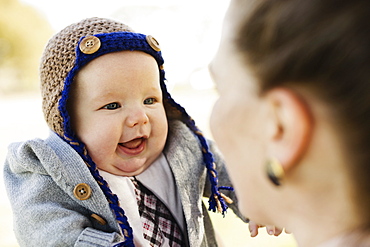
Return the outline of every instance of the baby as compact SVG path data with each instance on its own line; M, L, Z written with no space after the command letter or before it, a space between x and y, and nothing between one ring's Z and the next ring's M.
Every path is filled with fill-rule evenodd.
M51 38L43 54L41 66L41 83L44 116L51 130L50 135L46 140L37 139L10 145L4 172L6 186L13 210L16 236L21 246L217 246L212 225L207 210L202 201L203 196L209 197L209 210L224 213L229 205L239 215L237 205L225 167L216 150L208 143L184 109L172 99L166 88L163 61L159 44L153 37L137 33L124 24L108 19L90 18L67 27ZM218 190L226 189L226 196Z

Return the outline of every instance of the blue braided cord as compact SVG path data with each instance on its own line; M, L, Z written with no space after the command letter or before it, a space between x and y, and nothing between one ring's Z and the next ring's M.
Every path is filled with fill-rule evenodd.
M125 239L125 244L127 241L127 247L134 247L132 229L129 224L127 218L123 209L118 206L119 202L118 198L110 189L106 181L101 177L95 164L89 155L85 154L85 145L74 137L70 136L65 132L63 139L71 145L83 159L87 164L87 166L90 172L102 190L108 201L110 207L115 214L117 220L122 230L127 232ZM69 126L69 121L70 119L68 114L66 114L64 126ZM60 103L65 101L60 100Z
M196 125L194 120L190 117L186 111L181 105L174 101L167 89L165 84L161 83L162 92L164 92L164 96L168 103L169 103L178 110L179 110L184 117L185 124L189 127L198 138L203 149L203 160L206 166L208 175L211 185L211 195L209 199L209 206L208 210L215 212L218 207L217 200L219 201L221 208L221 212L224 217L228 207L226 203L222 197L217 186L218 184L218 180L217 176L218 174L214 167L214 161L213 154L210 152L208 143L201 132ZM227 188L233 188L229 187L220 187L224 189Z
M123 241L125 242L121 242L119 243L114 245L113 247L133 247L135 246L132 240L128 241L128 240Z
M225 186L222 186L218 187L218 190L225 190L234 191L234 188L232 187Z
M134 247L133 240L133 232L128 222L128 218L127 218L123 209L119 205L119 199L110 189L107 182L100 175L96 165L91 158L85 151L85 147L83 143L78 141L69 141L70 145L75 149L87 164L87 166L90 171L92 175L98 183L100 187L104 193L109 203L110 207L115 214L117 220L123 232L126 232L125 237L125 241L123 246L128 247ZM70 139L69 137L66 138Z
M115 245L112 247L129 247L134 246L133 242L127 243L127 241L123 242L122 242Z

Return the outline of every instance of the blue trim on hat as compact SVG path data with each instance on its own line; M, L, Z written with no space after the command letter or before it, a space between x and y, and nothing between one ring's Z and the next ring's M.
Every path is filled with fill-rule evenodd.
M221 189L233 190L231 187L217 187L218 181L216 167L215 169L213 154L210 152L208 143L202 134L184 108L173 100L166 88L165 81L165 72L161 67L164 62L161 53L154 50L147 42L146 35L137 33L127 32L114 32L110 33L98 34L94 35L100 39L101 46L94 54L85 54L80 51L79 45L84 37L81 38L76 48L76 59L75 64L71 71L67 75L59 104L58 109L63 119L64 136L60 136L73 147L81 156L87 165L91 173L102 189L109 203L110 207L115 214L116 219L120 226L125 237L125 241L114 246L119 246L132 247L134 246L132 229L129 224L128 220L123 209L119 205L118 197L111 191L106 181L100 175L96 165L87 152L85 145L73 133L70 123L70 117L67 111L67 102L71 86L74 78L79 70L89 62L98 57L108 53L127 50L134 51L142 51L154 57L158 65L160 73L160 83L164 99L183 115L185 124L192 130L199 140L202 146L203 159L207 168L208 175L211 185L211 195L209 201L209 210L215 212L217 208L224 216L228 207L219 191Z

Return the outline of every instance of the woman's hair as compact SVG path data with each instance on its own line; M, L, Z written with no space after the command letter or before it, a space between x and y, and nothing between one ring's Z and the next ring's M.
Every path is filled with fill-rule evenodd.
M258 81L261 94L275 87L281 86L290 87L298 86L308 89L330 108L334 120L337 124L347 151L349 155L348 171L351 176L356 192L355 199L361 214L365 219L365 224L370 225L370 105L370 1L366 0L256 0L251 9L244 8L249 14L245 16L236 33L236 48L250 68L254 76Z

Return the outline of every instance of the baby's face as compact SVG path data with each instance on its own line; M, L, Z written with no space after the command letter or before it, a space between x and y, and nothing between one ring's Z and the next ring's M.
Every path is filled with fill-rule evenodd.
M79 139L84 142L91 157L100 169L116 175L133 176L140 174L157 158L164 148L168 131L168 126L162 98L162 92L160 86L158 65L153 57L140 51L122 51L103 55L93 60L80 70L75 79L75 84L71 90L71 103L69 107L73 127Z

